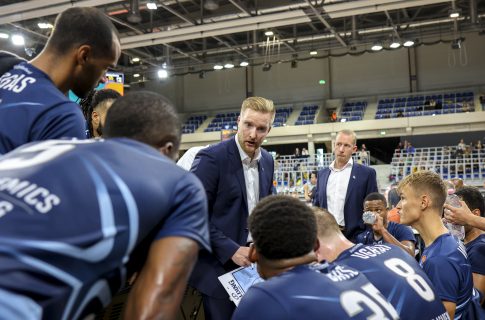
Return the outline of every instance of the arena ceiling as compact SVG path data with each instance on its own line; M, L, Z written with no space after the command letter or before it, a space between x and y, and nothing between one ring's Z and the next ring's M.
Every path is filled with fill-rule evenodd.
M436 42L448 42L458 48L465 32L485 33L485 0L464 0L450 1L428 0L356 0L352 1L332 0L168 0L150 1L82 0L78 1L52 0L19 1L0 0L0 33L25 35L25 47L14 47L9 39L0 38L0 48L32 56L40 52L50 32L49 28L41 29L39 23L54 24L55 15L72 6L96 6L103 10L114 23L120 32L123 54L119 62L119 70L125 72L129 83L135 73L145 73L147 79L156 77L157 70L163 66L172 74L196 73L212 70L215 64L234 64L237 68L242 61L255 65L266 65L280 61L295 61L331 55L353 54L358 55L371 50L371 46L377 42L383 44L383 50L394 50L389 47L392 42L403 43L408 40L414 41L416 46ZM156 10L147 9L148 3L156 4ZM456 11L460 15L456 18L451 18L450 13ZM273 31L273 36L264 35L268 31Z

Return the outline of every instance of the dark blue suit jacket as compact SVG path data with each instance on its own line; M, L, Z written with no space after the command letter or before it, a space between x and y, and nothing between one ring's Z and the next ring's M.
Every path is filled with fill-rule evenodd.
M204 294L218 298L224 298L228 295L216 277L238 267L232 262L231 258L240 246L246 246L248 235L248 228L247 223L248 213L246 189L243 169L240 154L234 139L230 139L200 150L193 163L191 171L201 180L206 191L208 202L210 237L213 254L205 250L201 250L198 261L195 267L189 283ZM266 151L261 149L262 155L259 161L259 195L260 199L271 194L273 183L274 162L272 156Z
M354 163L352 169L346 195L344 208L345 230L345 236L350 239L352 239L359 233L366 229L362 220L363 204L365 197L370 193L378 191L376 177L376 173L374 169ZM313 204L318 207L327 208L327 196L326 192L328 179L331 172L329 168L323 168L318 174L317 186L314 192L315 196L314 197Z

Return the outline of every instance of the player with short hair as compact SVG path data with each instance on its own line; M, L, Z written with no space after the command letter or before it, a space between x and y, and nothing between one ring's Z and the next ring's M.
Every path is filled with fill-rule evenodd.
M243 297L233 316L233 320L302 319L399 319L396 309L383 298L381 293L362 274L351 268L344 266L337 267L328 274L323 274L319 271L320 265L308 265L316 260L315 250L318 246L316 219L311 209L303 202L288 196L271 196L264 199L258 204L249 218L249 226L254 242L250 249L249 257L252 262L257 262L258 273L267 281L254 284Z
M115 66L121 53L119 38L115 27L106 15L100 9L85 7L72 7L61 13L57 18L51 35L43 51L30 62L19 62L0 76L0 154L6 153L28 142L67 137L86 138L84 118L78 105L65 96L71 89L77 96L82 98L104 79L104 75L108 68ZM10 64L11 57L5 56L6 61ZM0 55L0 66L4 64Z
M87 123L87 136L93 138L98 138L103 136L103 130L106 116L107 112L111 106L117 98L121 97L120 93L112 89L102 89L100 90L93 90L86 98L81 100L80 104L85 118Z
M399 247L409 253L413 258L415 255L415 244L416 240L413 232L411 228L388 220L387 200L382 194L375 192L366 196L363 207L365 212L370 212L374 213L375 221L373 224L366 224L366 230L356 236L355 242L369 245L376 244L390 243Z
M402 224L409 225L418 231L425 244L425 248L422 254L420 264L430 279L451 318L460 319L475 319L473 312L473 301L476 293L473 288L471 267L467 257L466 251L462 243L451 235L443 224L442 219L443 207L447 194L447 188L439 175L433 172L423 170L411 174L403 179L398 186L398 190L401 199L397 206L401 219Z
M482 293L482 305L485 298L485 233L479 229L469 225L465 225L465 236L464 243L467 253L468 259L471 265L474 287ZM470 186L464 186L454 193L459 196L470 210L470 215L473 215L481 217L485 214L485 201L483 196L480 192L478 188Z
M326 209L314 208L318 229L318 237L321 247L317 250L318 260L330 262L329 271L342 266L348 266L355 269L364 274L367 278L384 296L395 308L402 320L426 319L432 320L439 319L449 319L445 309L427 276L412 257L398 247L391 244L384 243L372 245L354 244L343 235L334 217Z
M175 109L160 95L148 92L135 92L118 99L108 111L104 140L50 140L28 144L3 156L0 161L0 319L84 319L94 314L109 303L111 298L134 272L138 272L138 276L128 298L125 310L127 319L174 318L200 247L210 250L205 192L197 177L174 164L181 137L180 123Z

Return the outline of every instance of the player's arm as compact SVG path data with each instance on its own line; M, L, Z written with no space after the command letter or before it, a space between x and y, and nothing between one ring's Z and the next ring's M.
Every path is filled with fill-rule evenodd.
M446 220L452 223L463 225L468 225L479 229L485 231L485 218L473 214L464 201L460 201L463 207L459 208L453 207L447 204L443 205L445 209L449 209L444 211L444 216Z
M459 275L456 268L456 265L451 262L446 256L436 256L426 260L423 264L423 269L428 276L436 290L437 293L451 319L453 319L456 311L456 303L458 300L458 293L460 285Z
M383 238L386 243L389 243L395 245L399 247L405 251L413 257L415 256L415 244L411 241L406 240L400 241L399 241L391 234L385 229L384 228L383 234Z
M450 318L450 319L454 319L454 317L456 309L456 303L450 301L442 300L442 301L447 312Z
M395 238L384 226L382 217L380 215L376 215L376 222L372 226L374 232L382 236L383 240L387 243L389 243L397 246L408 253L413 257L415 256L415 245L412 241L406 240L400 241Z
M482 295L482 298L480 302L483 306L483 304L485 301L485 275L477 273L472 273L474 287L480 291Z
M175 319L187 282L189 276L196 261L199 248L197 242L191 239L182 237L167 237L159 240L152 244L147 260L132 289L128 298L124 315L124 319Z

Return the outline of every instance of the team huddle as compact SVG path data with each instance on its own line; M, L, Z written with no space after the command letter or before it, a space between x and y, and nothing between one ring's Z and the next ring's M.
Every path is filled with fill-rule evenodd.
M356 146L356 134L349 129L338 132L334 140L335 160L330 167L321 170L312 197L313 207L294 197L273 195L274 159L261 145L271 129L276 111L272 101L261 97L248 97L242 104L236 136L198 151L188 171L176 165L181 138L181 125L175 107L159 94L141 91L120 96L110 93L91 93L107 68L115 65L120 55L120 43L115 27L98 9L73 7L58 16L55 28L43 52L30 63L7 53L0 53L0 319L90 319L110 304L112 298L129 280L133 285L123 311L124 319L175 319L188 284L202 295L205 319L464 319L484 319L481 270L476 264L483 264L483 236L474 237L473 246L466 246L447 231L442 220L443 207L454 213L457 209L445 205L447 188L436 172L420 171L407 176L398 186L400 224L389 223L379 214L371 225L364 225L363 210L378 211L387 207L386 199L378 193L375 170L352 161ZM223 274L254 263L263 281L253 285L236 308L217 278ZM83 116L79 106L65 98L69 89L81 97L95 95ZM418 263L414 256L414 237L410 228L401 225L412 226L424 240L425 248ZM98 107L103 100L110 100L109 107L103 106L105 116ZM463 194L463 211L467 210L467 195ZM89 135L98 139L86 139L86 120Z

